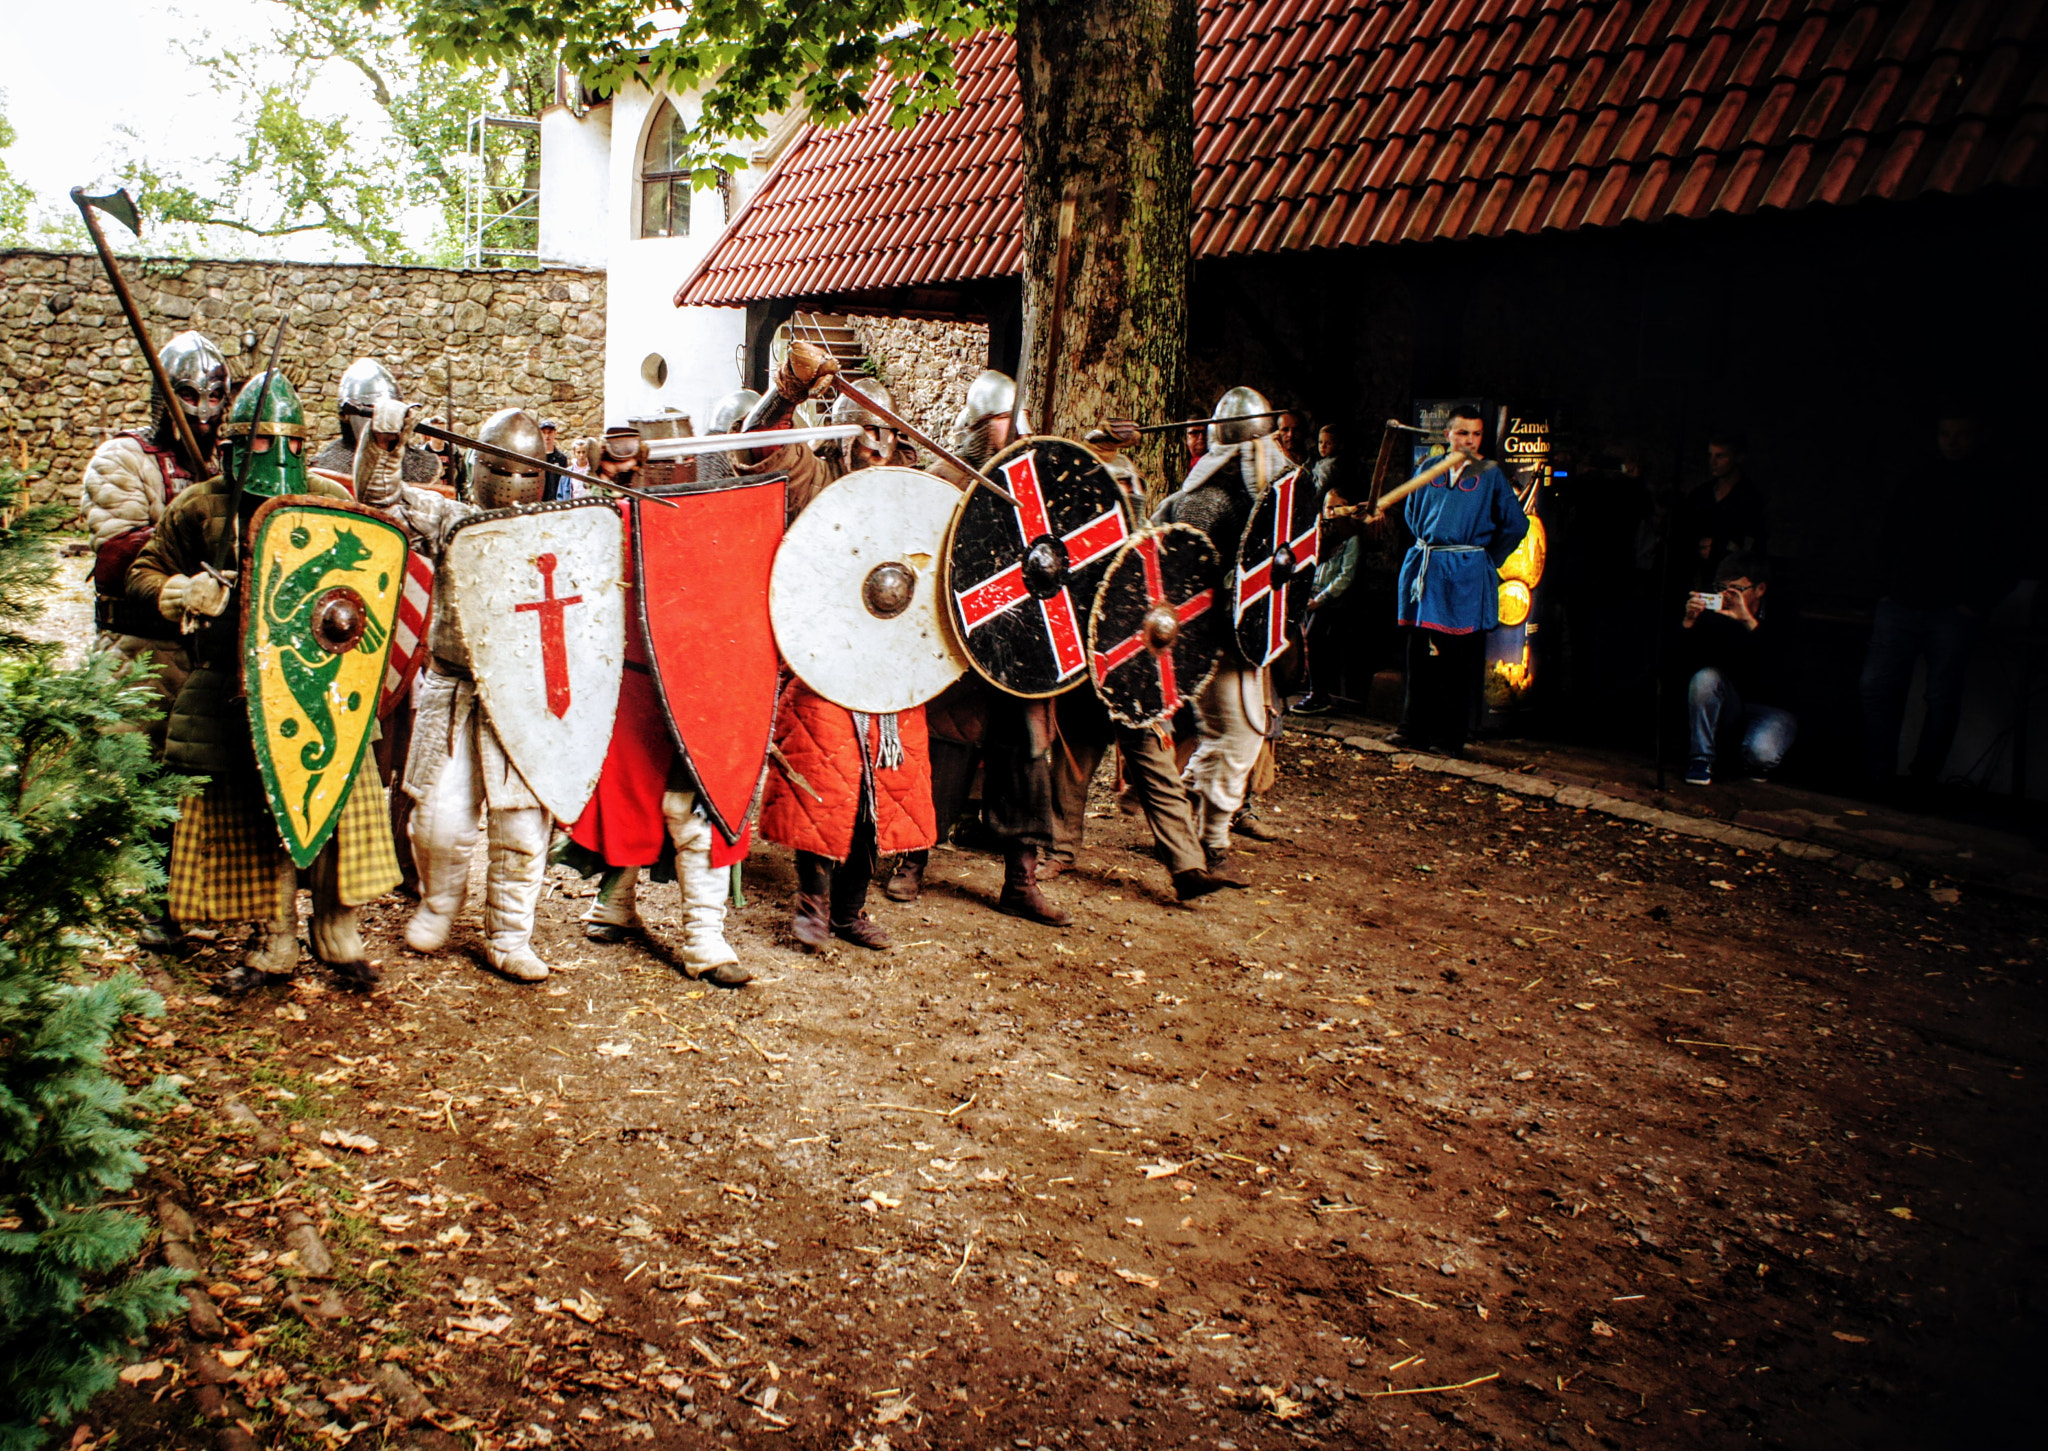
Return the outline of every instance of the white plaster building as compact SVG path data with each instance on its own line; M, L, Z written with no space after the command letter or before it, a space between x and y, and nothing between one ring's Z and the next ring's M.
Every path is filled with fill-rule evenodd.
M746 309L710 307L679 309L672 304L677 287L715 242L803 124L800 111L770 122L770 135L751 153L750 164L718 189L693 190L688 175L671 173L667 134L678 115L685 125L697 119L696 97L631 85L610 99L583 105L568 82L541 116L540 262L600 268L608 274L604 417L608 423L675 410L688 414L701 434L713 401L740 386Z

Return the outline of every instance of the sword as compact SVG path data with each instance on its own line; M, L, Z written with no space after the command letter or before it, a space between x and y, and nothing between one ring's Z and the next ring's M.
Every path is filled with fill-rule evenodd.
M104 196L88 196L82 187L71 187L70 195L80 212L143 357L166 404L183 462L195 480L209 476L205 461L190 423L171 386L135 302L94 213L96 207L121 221L135 236L140 236L139 215L125 188Z
M896 429L906 434L941 461L960 471L965 476L998 495L1014 508L1021 508L1015 497L905 419L862 390L840 373L834 372L833 380L841 394L851 399ZM754 434L746 437L757 438L766 435Z
M1205 417L1141 426L1135 430L1139 434L1163 433L1193 427L1204 427L1219 420ZM1226 421L1234 422L1256 419L1276 418L1297 410L1289 409L1238 416Z
M530 465L537 471L552 472L587 484L630 495L637 498L671 507L679 507L673 500L645 492L617 482L550 463L546 460L505 448L428 423L414 423L413 433L442 440L456 446L465 447L506 461Z
M647 443L650 459L670 459L712 452L745 451L793 443L830 442L856 437L863 431L858 424L843 424L794 427L781 429L652 440Z

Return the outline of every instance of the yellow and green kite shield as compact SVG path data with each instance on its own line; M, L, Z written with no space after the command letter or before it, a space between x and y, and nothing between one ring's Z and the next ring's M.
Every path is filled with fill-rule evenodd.
M268 801L286 847L297 866L308 867L334 832L369 740L406 576L408 546L404 531L378 514L339 500L289 495L264 502L255 513L241 575L242 670L254 746Z

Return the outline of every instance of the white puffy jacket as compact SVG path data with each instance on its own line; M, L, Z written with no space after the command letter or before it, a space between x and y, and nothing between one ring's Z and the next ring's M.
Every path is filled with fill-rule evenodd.
M87 463L82 482L80 508L97 551L119 535L140 527L153 527L160 519L167 504L165 479L160 467L136 437L123 434L109 439L97 448Z

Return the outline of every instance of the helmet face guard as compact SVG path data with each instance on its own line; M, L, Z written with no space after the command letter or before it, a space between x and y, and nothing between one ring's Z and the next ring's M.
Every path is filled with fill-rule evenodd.
M159 389L152 392L152 435L160 444L171 445L176 436L169 409L174 405L184 412L203 453L211 454L216 446L233 384L225 357L214 343L199 332L189 330L173 336L160 350L158 357L172 388L172 398L166 400Z
M472 486L474 501L483 509L500 509L541 502L545 483L544 470L477 451ZM537 459L543 454L545 446L537 420L524 409L506 408L488 418L477 432L480 441Z
M838 441L841 460L847 472L891 464L908 455L910 444L893 426L852 397L843 395L833 404L829 419L832 425L858 425L862 430L861 436ZM875 402L894 412L894 398L877 382L869 380L862 382L862 390Z
M373 416L377 402L396 399L400 396L394 377L381 361L367 357L357 359L341 376L338 389L338 412L344 437L353 448L360 436L360 421Z
M261 375L243 386L221 430L223 466L230 481L239 481L244 498L260 499L307 493L308 485L304 455L308 434L298 396L283 372L270 374L267 392Z

